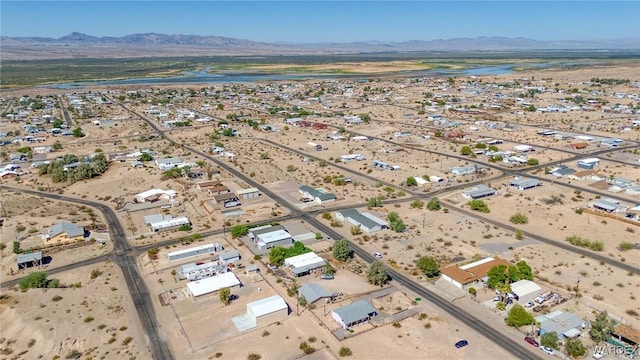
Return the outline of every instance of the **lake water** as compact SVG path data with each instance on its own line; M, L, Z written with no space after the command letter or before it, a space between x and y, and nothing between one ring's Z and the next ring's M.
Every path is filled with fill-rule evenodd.
M199 84L240 83L261 81L314 80L344 79L365 80L382 75L369 74L272 74L237 72L210 73L208 68L201 71L189 71L176 76L164 77L151 77L110 80L83 81L43 85L42 87L60 89L71 89L89 87L95 87L111 85L159 85L182 84ZM448 76L469 76L496 75L512 74L514 65L496 65L494 66L481 66L462 69L437 69L431 70L398 72L398 76L407 77ZM530 68L544 68L552 66L561 66L565 64L556 62L531 64Z

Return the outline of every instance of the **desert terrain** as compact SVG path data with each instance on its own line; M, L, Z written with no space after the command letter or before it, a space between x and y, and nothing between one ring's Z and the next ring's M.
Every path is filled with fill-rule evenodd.
M395 62L387 64L340 64L306 68L290 65L260 65L258 71L358 71L373 75L367 82L350 79L158 86L119 86L68 90L38 89L2 90L2 166L9 171L0 178L2 211L2 352L10 358L63 357L79 353L89 357L148 359L151 345L132 300L119 256L126 253L147 288L159 334L175 358L280 358L337 359L345 346L355 359L424 358L424 354L457 359L514 356L431 302L415 300L420 297L397 280L382 288L367 282L366 267L378 251L382 264L482 320L508 341L521 343L525 330L505 326L506 311L496 311L491 290L481 290L476 297L437 279L427 279L415 262L426 255L443 267L495 256L513 263L524 259L532 268L536 283L571 300L555 307L592 321L598 311L607 311L611 318L640 329L638 237L640 216L630 210L640 204L639 140L640 82L635 64L520 71L504 75L406 78L376 77L376 73L412 70L426 64ZM167 252L215 242L240 253L243 267L232 268L244 286L231 291L239 297L224 307L215 293L196 300L174 273L182 265L216 259L209 255L177 262L167 262ZM325 281L316 274L295 278L269 268L269 255L261 255L246 237L232 237L231 230L238 225L263 225L276 221L334 266L336 279ZM244 331L236 330L232 318L246 312L246 303L280 294L291 309L287 319ZM61 160L70 153L82 160L102 153L109 161L105 172L76 180L57 181L39 165ZM341 340L329 311L365 298L384 316L353 328L354 335ZM386 221L393 212L406 224L406 231L383 230L371 234L355 231L350 223L335 222L336 211L354 208ZM90 238L74 247L41 247L48 229L61 220L92 229ZM257 187L262 194L228 210L197 184L212 179L233 191ZM343 296L335 301L302 308L288 292L294 279L297 286L313 282ZM559 164L581 171L576 161L597 157L600 180L578 180L550 174ZM19 291L15 284L26 275L42 269L67 287ZM190 226L155 233L144 221L146 215L187 216ZM42 267L17 269L14 241L25 251L39 250L51 259ZM482 199L490 211L473 211L463 191L480 183L497 190L497 194ZM360 253L345 264L334 259L330 248L338 238L347 238ZM334 202L302 202L298 187L305 185L336 195ZM150 189L175 190L175 203L164 199L136 203L136 195ZM160 169L155 160L180 157L187 171L170 172ZM46 115L82 132L82 136L54 134ZM539 179L540 186L522 191L507 185L517 177ZM609 213L592 210L595 202L610 199L625 209ZM506 159L518 155L524 162L496 160L485 153L491 140ZM594 250L569 244L570 236L601 243L603 248ZM93 206L49 199L46 194L93 202ZM453 167L485 168L480 173L455 175ZM426 203L438 198L442 208L431 212ZM621 188L612 183L616 177L634 184ZM396 321L382 322L405 311L411 315ZM116 218L107 217L97 206L111 208ZM458 349L452 345L463 338L470 346ZM316 350L308 354L299 346L303 341ZM519 224L511 220L516 213L527 217ZM540 135L540 131L555 131L563 137ZM363 155L361 160L341 160L353 154ZM255 265L261 272L250 274L245 268ZM33 109L33 103L45 102L45 109ZM526 152L515 150L524 144L534 149ZM42 197L24 193L25 189L39 191ZM621 80L601 84L593 78ZM607 146L611 139L620 140L621 145ZM586 148L576 149L574 144L586 141ZM582 342L592 345L586 330ZM479 153L464 154L464 146ZM374 160L392 167L375 166Z

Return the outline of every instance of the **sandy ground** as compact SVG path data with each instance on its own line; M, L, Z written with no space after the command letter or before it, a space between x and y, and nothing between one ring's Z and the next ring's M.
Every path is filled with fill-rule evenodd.
M49 358L56 355L64 359L73 353L86 357L103 358L143 359L148 357L144 334L142 330L119 269L110 263L101 263L88 268L80 268L52 277L60 280L61 284L81 284L81 288L41 289L32 289L25 292L14 290L3 291L0 309L2 320L1 332L3 354L17 356L16 358L27 359ZM91 272L97 268L101 273L95 280L90 278Z
M402 199L401 184L409 176L435 175L446 178L449 168L467 163L448 157L482 136L505 139L499 148L505 151L520 143L557 148L532 153L542 164L601 149L596 144L579 151L567 149L569 142L537 136L538 126L632 140L640 139L638 130L624 130L637 115L606 113L600 109L563 113L527 113L518 106L472 113L451 112L434 105L436 96L448 104L477 105L493 102L493 93L513 93L512 88L496 88L478 96L466 91L476 82L506 84L513 80L524 86L555 89L529 99L537 106L557 105L562 99L576 93L584 97L598 97L612 104L632 102L618 99L614 93L639 93L631 84L593 87L586 83L593 77L638 79L637 67L622 65L516 73L510 75L456 78L453 85L442 79L380 79L366 84L317 81L275 84L290 100L277 99L274 93L259 93L265 84L224 84L209 86L211 93L192 95L182 84L151 92L142 87L113 87L114 98L130 89L139 89L147 104L129 100L127 106L139 113L171 90L176 95L172 118L181 107L199 109L205 102L213 106L206 112L221 118L237 113L282 128L279 134L239 126L242 142L225 137L212 142L207 136L218 128L213 125L171 130L171 138L203 148L220 142L237 156L232 165L295 203L297 185L311 185L333 191L340 199L326 207L363 203L366 197L387 192L373 182L333 166L337 157L350 153L363 153L367 161L338 164L395 185L388 196ZM263 359L301 357L298 345L303 339L319 350L308 359L335 359L340 345L349 347L357 359L376 359L391 353L409 359L417 353L453 358L509 358L481 337L423 303L426 320L406 319L399 328L384 326L339 343L320 323L314 310L291 315L284 322L225 339L216 336L228 328L230 316L243 313L246 301L258 298L257 287L262 288L261 294L279 293L292 304L282 283L269 273L259 284L250 282L238 302L222 309L214 297L194 304L189 298L175 303L175 313L155 300L160 293L185 286L175 282L165 265L152 266L143 254L140 263L163 328L177 356L207 359L221 353L222 358L244 358L250 353L261 354ZM413 261L423 255L432 256L443 264L496 255L511 261L527 259L542 286L570 295L579 280L579 297L562 306L588 318L595 310L607 310L614 317L640 327L637 315L638 278L618 269L527 239L517 240L511 232L456 213L453 208L467 206L459 191L442 197L444 206L453 209L448 213L410 208L408 202L373 210L383 218L391 211L398 212L410 229L401 235L387 230L376 234L351 236L348 225L334 229L371 251L382 251L385 263L422 281ZM62 301L46 301L27 295L45 290L31 290L26 293L3 291L2 310L3 347L30 358L38 351L65 356L75 348L91 355L146 358L142 334L131 311L131 305L125 293L117 270L107 263L99 279L89 280L90 269L79 269L58 276L63 283L83 282L82 289L49 289L46 296L60 294ZM131 201L136 193L153 188L176 189L181 207L167 211L173 215L188 215L194 224L194 231L146 236L141 219L155 209L121 215L121 221L136 243L145 244L221 228L226 220L229 225L267 219L286 212L266 198L243 207L248 214L228 220L216 212L208 214L200 204L208 198L187 181L163 180L160 171L152 166L138 170L124 163L114 163L102 177L73 184L56 184L34 173L21 177L20 184L116 205L114 200ZM530 222L517 228L564 243L566 236L576 235L604 242L603 255L640 267L635 249L623 253L616 248L621 241L637 242L637 230L622 222L573 211L595 199L588 182L572 182L584 188L580 194L561 186L565 179L523 192L502 188L498 169L486 174L486 183L500 189L499 196L485 199L492 213L482 215L509 225L509 216L521 211ZM163 140L139 141L136 137L149 131L149 127L115 105L87 105L96 118L73 118L88 136L81 139L49 137L43 145L61 141L63 150L43 156L50 159L67 152L86 156L99 148L108 153L150 148L162 157L179 156L194 162L201 159ZM87 225L87 215L75 207L24 196L2 193L3 210L7 212L2 232L2 275L16 261L10 247L20 224L31 234L24 243L37 244L37 233L62 218ZM326 140L333 128L321 131L291 127L285 131L283 120L296 114L269 115L270 106L298 106L321 113L339 111L347 115L370 114L371 123L349 128L341 117L315 119L355 133L381 137L389 141L345 142ZM460 144L434 138L423 140L421 134L435 134L434 124L425 119L431 113L459 122L464 138ZM335 282L325 282L327 288L353 297L372 289L361 276L340 267ZM598 172L640 180L635 152L612 154L612 158L629 162L625 166L604 160ZM51 267L109 252L105 249L84 248L57 254ZM512 124L515 132L470 127L483 119ZM266 138L326 161L326 166L266 143L259 138ZM323 181L326 175L352 176L358 185L337 186ZM395 63L374 69L370 63L359 67L369 72L405 69L412 64ZM375 158L401 167L400 171L381 171L370 168ZM6 97L65 92L36 89L2 93ZM218 177L232 187L243 188L247 186L223 171ZM91 121L118 117L118 127L97 127ZM65 324L64 331L33 325L48 320ZM193 320L184 329L194 341L191 346L180 331L181 318ZM47 312L68 302L72 316ZM348 63L321 70L360 71ZM460 338L469 339L470 347L457 350L452 344ZM326 91L324 103L308 98L323 87ZM486 308L469 306L476 313L489 317L498 316ZM191 323L211 329L212 339L198 333ZM2 131L15 131L21 124L3 121ZM562 198L563 204L547 205L542 201L555 195ZM392 134L403 130L412 131L412 137L397 139ZM314 152L306 145L311 140L328 149ZM439 155L402 148L406 145L443 153ZM2 149L6 156L22 145L12 144ZM248 263L254 258L246 249L239 248ZM640 201L637 196L618 195L628 198L630 206ZM417 102L430 101L421 115ZM127 335L134 339L127 347L120 345ZM251 87L259 100L255 102L245 89ZM100 313L90 312L92 306L108 309ZM105 345L113 332L117 340ZM471 181L472 177L461 177L456 182ZM86 323L83 319L90 315L97 319ZM274 339L288 346L274 347Z

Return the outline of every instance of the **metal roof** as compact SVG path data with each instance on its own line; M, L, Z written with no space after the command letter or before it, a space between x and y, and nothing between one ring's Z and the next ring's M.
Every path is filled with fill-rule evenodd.
M372 305L365 301L360 300L353 303L334 310L332 311L338 315L344 324L348 326L349 325L368 318L370 314L377 315L376 309L372 307Z
M584 322L581 318L572 313L557 310L547 314L538 316L534 319L539 322L543 332L555 332L559 335L567 333L569 330L581 327Z
M298 289L298 296L304 296L305 300L310 304L322 298L327 298L332 295L324 289L321 285L314 283L310 283L302 286Z
M375 217L371 215L372 216L367 216L361 213L356 209L347 209L341 210L336 212L341 214L345 220L350 219L359 224L360 224L368 229L378 226L383 226L387 224L385 222L377 221Z
M210 277L200 280L187 283L186 285L190 293L195 297L207 294L218 290L225 287L231 287L235 286L240 285L240 281L233 272L228 272L222 274Z
M524 279L519 281L518 281L511 284L511 292L520 298L520 297L539 292L541 291L541 287L534 282L529 280Z
M71 238L78 236L84 236L84 228L78 226L74 224L66 222L62 222L52 226L49 232L49 236L52 237L56 236L61 233L67 233L67 236Z
M31 263L29 262L40 261L42 260L42 252L32 252L34 253L23 254L19 254L16 259L18 264Z
M267 315L271 313L285 309L289 309L287 304L282 297L278 295L275 295L270 297L264 298L247 304L247 312L253 314L256 318L262 316Z

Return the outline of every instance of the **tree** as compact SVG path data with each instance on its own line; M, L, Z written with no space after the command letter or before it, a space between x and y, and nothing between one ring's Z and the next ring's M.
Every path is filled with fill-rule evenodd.
M48 282L46 273L43 271L35 272L28 275L19 282L19 287L23 290L31 288L46 288Z
M286 249L282 247L275 247L270 250L269 255L269 259L270 263L277 265L282 265L284 262L285 257L286 253Z
M540 336L540 344L543 346L548 347L554 349L558 349L558 336L556 332L546 332Z
M491 211L490 210L485 202L481 200L472 200L468 202L468 204L472 210L478 211L484 213L488 213Z
M470 155L472 152L472 150L470 146L463 146L460 151L461 154L464 155Z
M295 166L290 164L290 165L287 166L286 171L289 172L293 172L297 169L296 168Z
M498 265L493 267L489 270L487 274L488 278L487 282L487 286L492 289L497 289L498 285L506 283L508 279L506 274L507 268L505 265Z
M519 327L525 325L530 325L536 322L532 314L528 312L525 308L521 306L516 304L509 311L507 318L505 319L506 323L510 326Z
M494 152L500 151L499 150L499 148L497 146L493 145L492 145L488 147L488 150Z
M427 277L432 278L438 276L440 272L439 265L433 258L425 256L421 256L417 262L417 267L420 268Z
M367 278L370 283L375 285L382 286L387 283L390 279L387 268L385 267L383 263L375 259L371 264L368 270Z
M333 257L337 260L343 262L349 260L352 256L352 252L349 246L349 243L347 239L336 240L332 248Z
M76 127L77 128L73 129L72 134L74 137L83 137L85 136L80 127Z
M520 280L524 279L533 281L533 276L531 267L523 260L522 260L517 263L516 264L517 269L518 268L520 276Z
M599 313L596 317L595 321L591 323L590 336L596 343L600 343L606 340L608 336L614 325L614 321L608 318L608 313L605 311Z
M403 221L396 212L391 212L388 214L389 226L392 230L393 230L397 232L402 232L406 231L406 226Z
M93 175L98 175L102 174L108 169L108 165L109 165L108 161L104 154L105 153L100 153L93 157L93 158L91 162L91 168L93 172L92 176Z
M218 293L220 302L224 304L226 306L230 303L231 299L231 292L229 288L228 287L224 287L220 289Z
M527 224L528 222L528 218L523 214L519 212L510 217L509 221L514 224Z
M53 145L53 147L52 145L53 150L57 151L62 149L62 144L58 141L56 141Z
M383 196L381 195L376 196L378 197L372 197L367 199L368 208L369 207L381 207L383 206L382 203Z
M407 186L417 186L417 182L415 178L411 176L407 178L405 182Z
M53 122L52 127L55 128L61 128L61 127L64 123L61 119L57 119L57 117Z
M570 338L566 340L565 345L566 352L572 357L574 358L578 358L584 356L587 352L587 350L585 346L584 346L579 338Z
M232 227L230 232L232 237L233 238L237 238L246 235L249 231L249 227L246 225L237 225Z
M141 156L140 161L145 162L151 161L153 160L153 156L149 153L143 153Z
M534 166L538 165L539 163L540 162L536 159L534 158L530 158L528 159L527 160L527 165Z
M436 211L441 209L441 205L438 198L437 197L433 197L427 204L427 209L429 209L431 211Z

